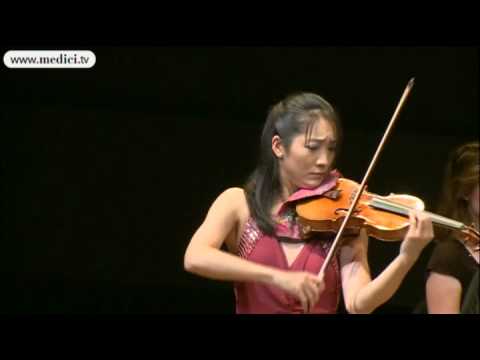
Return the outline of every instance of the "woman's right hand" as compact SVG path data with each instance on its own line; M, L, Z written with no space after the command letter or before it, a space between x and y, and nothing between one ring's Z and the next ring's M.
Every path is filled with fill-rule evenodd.
M302 306L304 313L309 313L317 302L321 293L325 287L324 281L316 275L306 272L301 272L279 271L274 277L273 281L276 286L282 289L299 300Z

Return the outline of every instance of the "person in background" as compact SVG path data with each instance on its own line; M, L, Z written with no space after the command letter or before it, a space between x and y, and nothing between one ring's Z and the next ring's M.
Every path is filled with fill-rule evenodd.
M472 297L468 300L473 303L467 308L474 307L474 287L476 290L478 312L478 281L479 257L478 244L463 242L456 238L451 231L443 229L436 232L435 246L427 267L426 294L426 302L428 313L433 314L457 314L461 312L463 302L466 298L467 289L472 286ZM451 219L456 220L479 229L479 141L464 144L451 153L446 166L440 203L438 213ZM475 284L474 276L477 272L477 279Z

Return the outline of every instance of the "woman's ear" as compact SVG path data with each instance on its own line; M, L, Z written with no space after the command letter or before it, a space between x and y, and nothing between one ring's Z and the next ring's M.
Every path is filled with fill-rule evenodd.
M281 138L277 135L274 135L272 138L272 150L274 154L278 159L282 159L284 155L284 146L283 146Z

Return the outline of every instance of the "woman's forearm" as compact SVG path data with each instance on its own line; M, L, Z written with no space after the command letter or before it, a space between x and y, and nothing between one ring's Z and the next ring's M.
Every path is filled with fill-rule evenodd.
M403 254L399 254L384 270L384 271L360 290L354 300L353 309L355 313L371 313L378 307L388 301L393 296L400 286L407 273L416 261Z
M251 262L221 250L209 247L201 247L189 250L185 255L184 266L187 271L212 279L228 281L251 281L272 284L275 276L280 270Z

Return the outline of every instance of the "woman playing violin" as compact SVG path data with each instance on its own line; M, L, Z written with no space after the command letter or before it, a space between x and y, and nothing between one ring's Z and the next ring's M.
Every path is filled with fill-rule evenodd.
M184 267L188 271L208 278L234 282L237 313L336 313L342 292L346 310L350 313L370 313L390 299L398 289L406 275L433 237L432 221L424 214L413 210L409 213L410 227L403 240L399 253L377 277L372 280L368 262L368 237L363 230L357 235L344 238L338 251L320 278L318 275L334 235L313 236L307 239L302 239L296 220L294 201L313 195L321 195L334 188L339 175L333 168L341 137L340 123L332 106L320 96L310 93L300 93L288 97L274 106L268 115L261 137L259 163L244 188L229 188L219 195L211 206L203 222L191 239L184 257Z
M427 309L429 313L459 313L465 298L465 293L478 269L478 242L465 242L450 231L439 231L436 238L436 244L428 265L426 288ZM447 163L445 173L439 213L446 216L479 229L479 143L477 141L462 145L451 154ZM478 297L478 292L471 295Z

